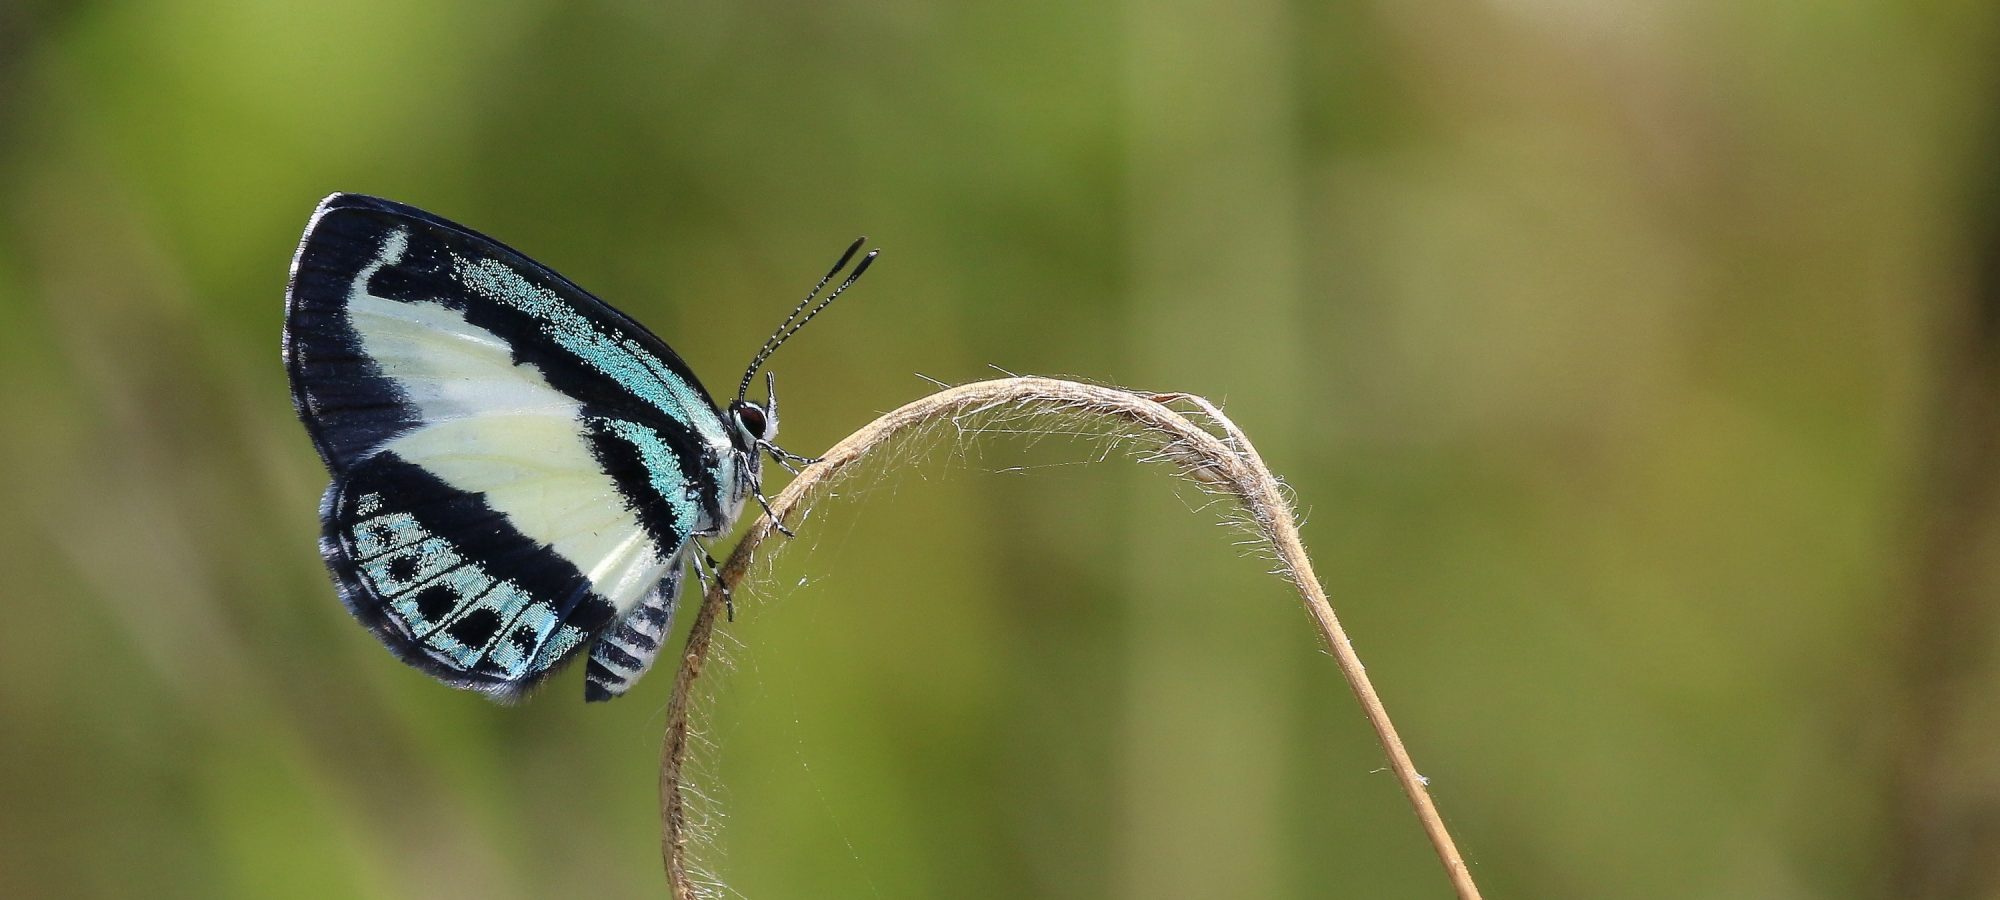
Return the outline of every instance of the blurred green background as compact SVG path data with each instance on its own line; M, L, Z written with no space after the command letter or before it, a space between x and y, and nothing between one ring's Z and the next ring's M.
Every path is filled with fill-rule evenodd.
M490 2L0 2L0 685L0 897L635 897L661 894L655 778L671 664L619 703L585 708L577 671L511 710L441 687L396 663L336 603L313 546L323 472L292 412L277 352L286 266L313 203L334 189L375 193L422 206L507 240L650 324L714 385L728 384L783 311L855 233L886 248L864 285L777 357L788 446L809 453L928 388L1012 370L1203 394L1223 402L1296 490L1321 572L1489 897L2000 897L2000 679L1993 662L2000 581L2000 178L2000 10L1983 3L1195 2L848 3ZM1447 888L1351 699L1289 592L1187 490L1086 440L999 437L941 444L847 486L743 605L699 722L709 838L695 855L728 894L755 897L1443 897Z

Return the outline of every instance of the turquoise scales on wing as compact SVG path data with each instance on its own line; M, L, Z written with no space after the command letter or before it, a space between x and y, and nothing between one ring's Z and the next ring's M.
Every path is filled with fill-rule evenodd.
M563 658L587 637L580 628L558 624L554 608L532 598L515 584L494 579L481 566L460 556L449 541L429 533L407 512L385 512L357 522L350 531L352 552L365 578L379 596L385 597L414 640L470 670L488 655L507 678L521 679L534 667L546 667ZM470 646L454 637L447 627L479 608L493 611L511 623L507 632L480 646ZM381 509L380 494L367 494L358 501L361 512ZM527 637L528 646L506 638ZM442 595L428 603L420 601L428 595Z
M454 254L456 276L467 287L492 300L518 308L540 320L543 331L570 352L676 421L695 430L706 441L719 447L730 444L718 415L692 415L695 410L712 411L713 405L706 395L630 338L613 338L594 326L548 288L536 286L502 262L493 258L469 259Z
M692 487L694 480L692 474L683 469L677 456L656 431L634 422L615 419L603 419L599 423L630 443L638 453L653 489L673 509L677 521L698 522L703 518L698 506L699 493Z
M346 604L398 657L450 684L512 700L590 644L585 696L601 700L624 692L649 666L669 630L682 568L698 550L692 538L729 528L759 472L756 441L766 437L760 406L755 430L744 427L733 404L729 422L670 347L560 276L489 238L409 207L363 196L336 195L321 203L301 244L288 297L286 354L299 412L334 477L323 510L323 552Z

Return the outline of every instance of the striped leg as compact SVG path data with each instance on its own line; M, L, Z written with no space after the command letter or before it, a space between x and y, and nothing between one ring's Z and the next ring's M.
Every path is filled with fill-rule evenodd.
M670 634L683 568L678 559L655 589L624 617L598 636L591 648L586 673L585 699L590 702L605 701L622 695L651 665Z

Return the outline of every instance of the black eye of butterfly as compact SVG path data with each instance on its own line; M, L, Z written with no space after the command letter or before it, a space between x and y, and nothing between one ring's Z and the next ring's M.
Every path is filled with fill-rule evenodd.
M761 439L766 433L767 422L764 411L756 406L744 405L738 409L738 416L744 427L754 437Z

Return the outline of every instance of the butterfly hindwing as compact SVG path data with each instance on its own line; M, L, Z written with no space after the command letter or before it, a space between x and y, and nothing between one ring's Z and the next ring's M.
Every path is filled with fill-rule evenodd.
M609 604L593 596L589 581L576 566L550 548L524 537L478 495L457 489L390 450L370 456L332 484L323 505L322 550L351 611L402 659L450 684L506 699L517 695L565 661L614 615Z
M324 554L350 609L399 657L449 683L505 698L520 694L605 630L672 599L673 575L691 536L716 530L731 471L715 462L730 444L715 404L677 356L643 328L554 273L489 238L398 203L334 194L316 212L295 261L287 308L286 357L298 409L335 479L322 509Z

